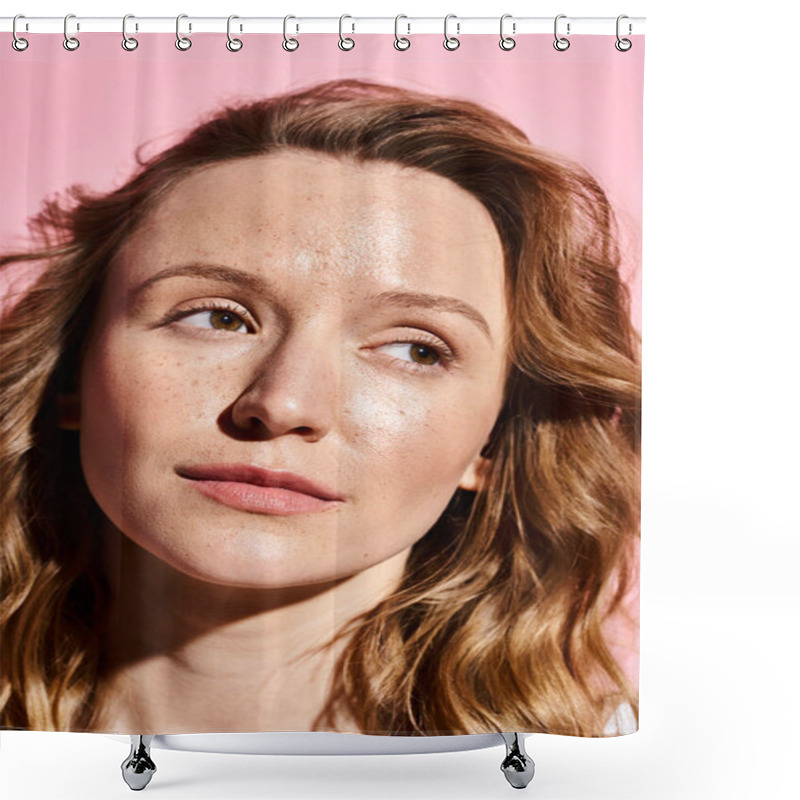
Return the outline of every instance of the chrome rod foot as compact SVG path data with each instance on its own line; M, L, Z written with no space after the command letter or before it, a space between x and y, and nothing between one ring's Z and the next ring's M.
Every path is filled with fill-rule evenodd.
M150 745L154 735L130 735L131 743L131 750L128 756L123 762L121 766L123 778L130 788L137 791L146 788L157 768L150 756Z
M535 765L532 759L527 755L524 745L524 739L522 733L502 733L506 748L506 756L500 767L510 785L518 789L524 789L534 777Z

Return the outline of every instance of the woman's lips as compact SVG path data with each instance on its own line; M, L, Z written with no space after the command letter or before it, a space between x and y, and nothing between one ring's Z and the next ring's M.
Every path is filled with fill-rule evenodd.
M199 492L216 501L234 508L257 513L279 515L290 515L317 512L337 507L341 501L333 492L302 477L289 472L268 470L248 464L217 464L179 467L175 470L181 477L188 479Z
M338 506L341 502L325 500L309 495L275 487L263 487L252 484L221 481L192 480L191 483L203 494L223 504L242 510L265 514L289 515L315 512Z

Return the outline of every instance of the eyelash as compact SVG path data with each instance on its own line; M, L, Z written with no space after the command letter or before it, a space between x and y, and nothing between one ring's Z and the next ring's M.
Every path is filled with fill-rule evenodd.
M387 344L409 344L422 345L434 351L439 360L436 364L430 365L426 365L405 361L401 359L393 358L393 362L398 362L402 367L412 372L419 373L448 369L456 359L452 352L445 348L436 340L431 340L425 337L418 337L413 339L397 340Z
M413 339L396 340L386 344L409 344L422 345L434 351L439 360L436 364L430 365L417 364L396 358L392 358L392 362L398 362L403 368L416 373L448 369L458 359L451 349L445 346L437 339L431 339L424 336L419 336ZM213 311L227 311L240 319L247 326L249 317L236 307L226 303L210 301L201 305L179 311L171 315L165 320L166 325L197 313Z
M215 301L209 301L200 305L187 309L176 312L168 317L165 321L168 324L179 320L197 313L215 311L226 311L241 319L242 323L248 324L248 316L238 308L227 303Z

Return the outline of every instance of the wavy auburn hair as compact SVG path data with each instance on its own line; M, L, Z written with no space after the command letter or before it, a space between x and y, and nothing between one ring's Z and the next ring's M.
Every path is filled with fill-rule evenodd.
M0 482L2 489L2 602L0 606L0 727L45 730L91 730L97 724L107 666L101 639L111 601L98 532L102 516L82 477L77 433L57 428L56 397L73 386L86 337L109 264L117 251L178 181L204 165L295 149L361 162L386 161L444 176L476 197L490 213L503 245L511 332L506 398L483 454L491 460L485 488L473 493L458 489L434 527L413 546L399 589L338 632L352 634L338 661L327 705L314 723L314 730L336 730L340 713L356 721L362 733L421 735L521 731L600 736L614 707L628 701L638 718L638 694L609 649L604 627L635 581L636 541L639 534L640 338L630 320L629 291L621 279L612 212L601 188L587 172L533 146L520 129L479 104L359 80L336 80L270 98L221 108L167 150L139 163L135 176L115 191L99 195L74 185L65 198L49 199L31 223L32 250L3 255L0 266L43 261L41 276L2 318Z

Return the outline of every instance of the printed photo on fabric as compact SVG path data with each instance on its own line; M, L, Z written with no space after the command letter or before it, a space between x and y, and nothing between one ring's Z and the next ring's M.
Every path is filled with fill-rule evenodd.
M621 53L610 35L576 36L562 53L548 36L529 36L505 52L494 36L470 35L451 53L437 36L419 36L402 52L387 35L362 35L351 52L340 50L337 35L314 35L289 53L276 35L251 36L237 53L216 35L198 34L185 52L170 34L151 34L129 53L114 34L93 34L71 53L56 35L40 35L24 53L2 48L0 285L1 483L0 729L148 734L268 731L319 731L418 736L524 731L579 736L616 736L638 730L638 623L641 403L641 168L643 45Z

